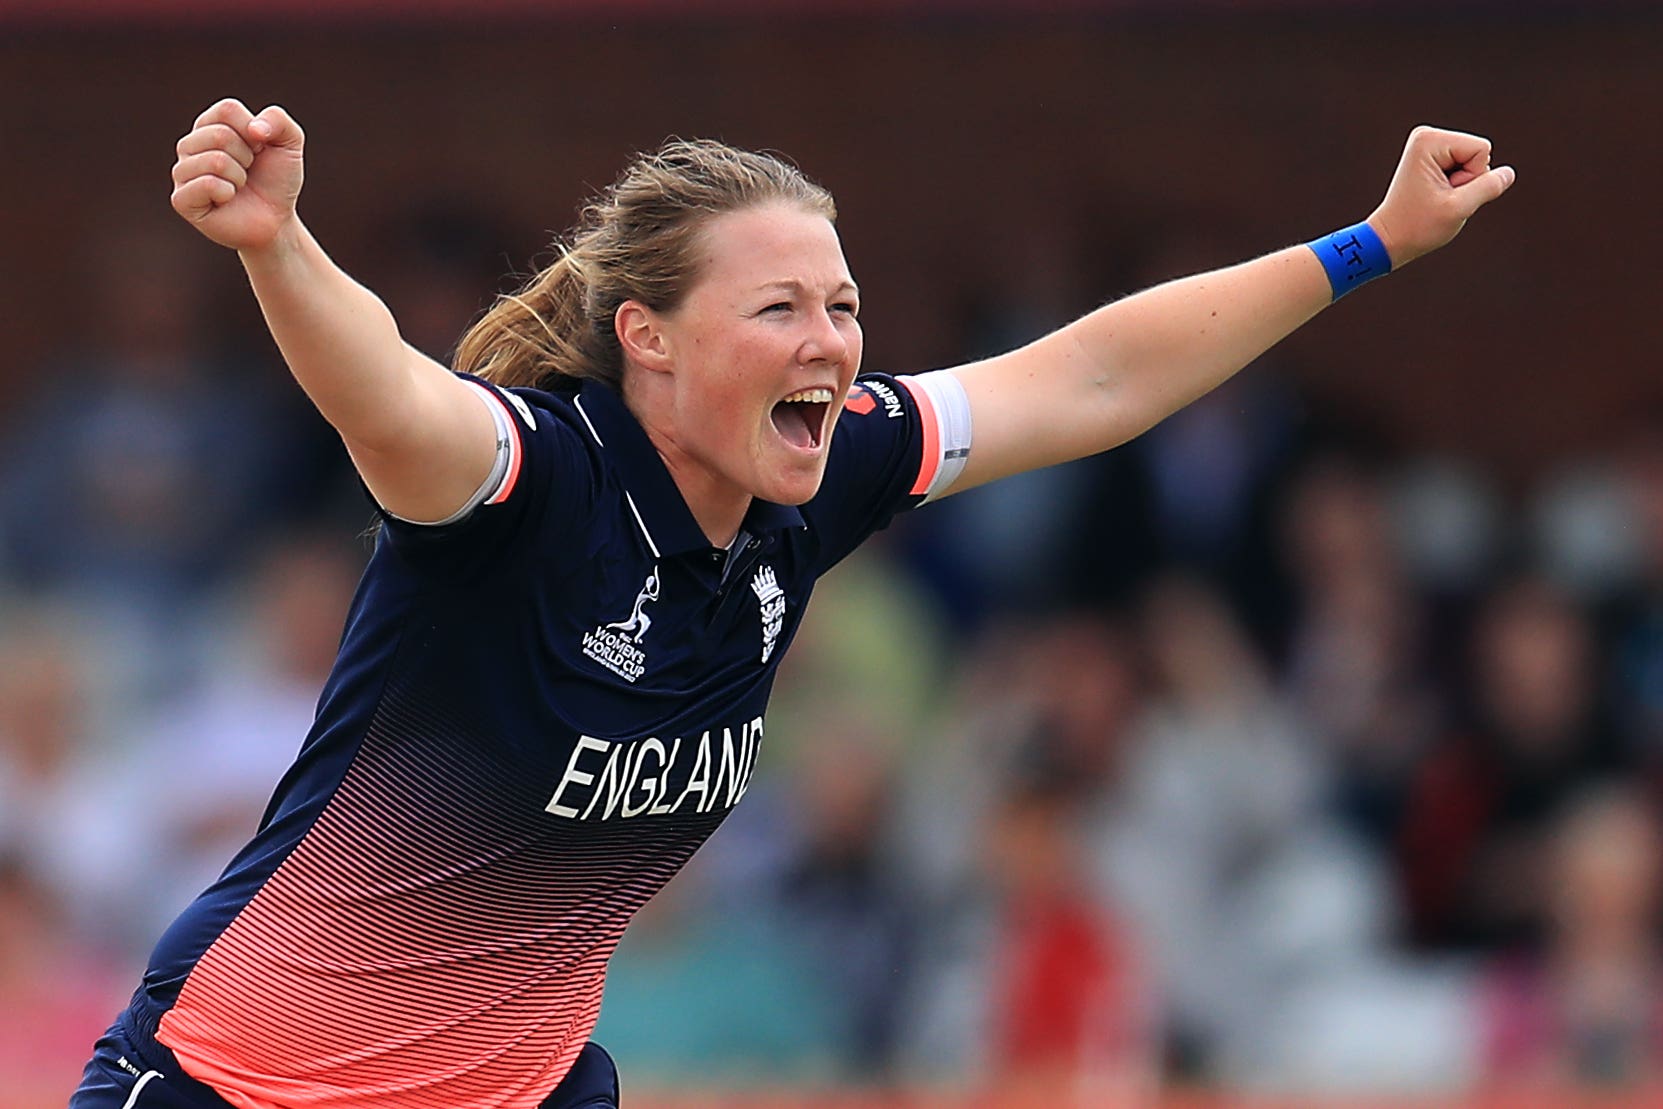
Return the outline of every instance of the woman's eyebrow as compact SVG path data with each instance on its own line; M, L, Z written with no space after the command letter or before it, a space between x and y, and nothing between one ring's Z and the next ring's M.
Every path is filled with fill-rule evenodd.
M762 291L781 290L799 293L806 291L807 287L803 282L797 279L781 279L762 284L757 288ZM832 289L833 294L841 293L846 290L858 294L859 290L852 280L845 279Z

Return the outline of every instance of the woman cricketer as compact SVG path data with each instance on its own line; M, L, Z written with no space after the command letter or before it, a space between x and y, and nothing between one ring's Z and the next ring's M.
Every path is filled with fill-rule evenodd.
M617 1105L617 1071L591 1037L608 960L630 918L687 860L744 794L764 737L766 696L817 578L900 511L1001 477L1111 449L1210 390L1351 288L1443 245L1515 180L1480 137L1422 126L1411 134L1385 198L1363 224L1232 267L1171 282L1108 305L1023 348L974 364L912 376L861 375L860 293L840 248L831 196L781 161L712 142L677 142L637 159L585 212L552 265L488 311L461 340L454 373L408 346L383 303L333 264L297 216L304 134L283 108L250 109L229 98L208 109L178 143L172 207L204 236L237 252L291 373L341 437L383 521L314 724L246 848L162 936L132 1002L97 1046L72 1108L561 1109Z

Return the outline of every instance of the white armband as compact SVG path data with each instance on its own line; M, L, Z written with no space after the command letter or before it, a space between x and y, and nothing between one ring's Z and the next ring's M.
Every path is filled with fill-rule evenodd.
M967 393L957 376L946 370L937 370L914 376L896 378L913 397L920 411L924 437L923 454L917 479L911 491L914 495L923 493L925 504L945 494L962 473L970 452L972 435L971 411Z
M495 393L476 382L465 380L464 384L470 387L486 406L491 414L495 430L496 446L492 467L483 482L458 510L440 521L413 521L388 513L403 522L418 526L437 527L453 524L464 519L483 503L498 503L507 498L518 478L522 449L518 429L513 423L503 403Z

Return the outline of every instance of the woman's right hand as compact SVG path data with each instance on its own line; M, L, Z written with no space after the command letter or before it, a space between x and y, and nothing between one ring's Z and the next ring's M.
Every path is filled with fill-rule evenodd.
M172 208L211 240L238 251L257 251L270 246L295 218L295 204L303 182L303 131L281 107L268 106L255 116L237 99L223 99L204 112L176 146L177 156L173 169Z

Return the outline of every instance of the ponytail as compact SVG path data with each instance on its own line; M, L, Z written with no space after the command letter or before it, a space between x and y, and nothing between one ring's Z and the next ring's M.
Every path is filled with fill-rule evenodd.
M560 245L558 258L517 292L504 294L464 334L455 353L455 369L505 387L560 388L560 379L600 378L617 388L621 371L608 317L606 335L599 334L585 310L590 291L580 250Z

